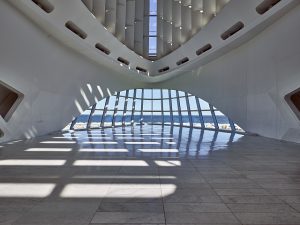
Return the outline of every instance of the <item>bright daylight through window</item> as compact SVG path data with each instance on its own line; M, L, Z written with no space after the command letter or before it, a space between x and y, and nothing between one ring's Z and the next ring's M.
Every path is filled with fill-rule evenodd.
M157 55L157 0L149 0L149 30L148 37L149 49L148 53L150 57L156 57Z
M92 106L81 115L74 120L70 126L71 129L82 129L91 128L110 127L134 125L156 124L182 126L217 130L234 131L241 132L243 131L239 126L234 123L220 111L210 104L201 99L182 91L162 89L133 89L119 92L112 96L106 98Z

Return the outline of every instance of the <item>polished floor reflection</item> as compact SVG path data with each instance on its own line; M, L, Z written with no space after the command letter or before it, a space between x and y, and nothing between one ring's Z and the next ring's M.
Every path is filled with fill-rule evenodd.
M0 145L0 225L61 225L70 224L74 225L121 224L270 224L300 224L300 145L259 137L172 126L145 125L145 126L109 128L100 130L65 132L26 141L16 141Z

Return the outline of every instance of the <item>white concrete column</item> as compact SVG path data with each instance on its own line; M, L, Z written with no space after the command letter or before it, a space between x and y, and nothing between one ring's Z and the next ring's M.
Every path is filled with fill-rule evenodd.
M180 46L181 42L181 5L178 0L173 0L172 5L172 48L173 50L178 48Z
M92 12L97 19L101 24L104 24L105 23L105 19L106 11L105 13L106 7L106 0L94 0L93 3L93 10Z
M164 54L168 54L172 49L172 11L172 7L170 7L172 4L172 0L163 0L163 40L164 50Z
M144 0L139 0L135 2L135 19L134 23L135 23L134 42L134 48L135 52L141 55L143 55L143 30L144 12Z
M191 12L191 0L184 0L183 2L182 0L181 13L181 21L182 25L181 34L181 43L185 42L190 38L192 31L191 33L192 28L192 24L191 17L192 19Z
M105 19L105 27L113 34L115 34L116 28L116 7L117 1L115 0L107 0L106 2Z
M201 28L202 15L204 11L203 10L203 0L192 0L192 31L192 35L198 32Z
M115 34L118 39L123 43L125 42L125 31L126 13L126 0L117 0L116 15L117 15L116 26L116 32Z
M164 0L157 0L157 6L158 4L157 13L157 33L158 37L157 44L157 56L159 57L163 56L164 52L163 32L164 19L164 15L163 10Z
M144 0L144 16L145 14L144 20L143 27L144 25L143 35L144 33L143 44L143 56L146 58L148 58L148 54L149 42L148 38L149 32L149 16L148 18L149 12L149 0Z
M126 18L125 35L125 42L128 48L133 49L134 49L134 42L135 22L134 24L135 18L135 1L133 0L127 0L126 11Z
M204 9L203 15L202 26L205 26L216 14L216 0L203 0L203 11Z

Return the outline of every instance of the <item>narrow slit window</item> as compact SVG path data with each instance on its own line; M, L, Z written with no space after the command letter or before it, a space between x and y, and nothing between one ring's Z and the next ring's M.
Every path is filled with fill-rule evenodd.
M156 57L157 55L157 0L149 0L149 23L148 42L148 46L149 44L148 51L148 56L151 57Z

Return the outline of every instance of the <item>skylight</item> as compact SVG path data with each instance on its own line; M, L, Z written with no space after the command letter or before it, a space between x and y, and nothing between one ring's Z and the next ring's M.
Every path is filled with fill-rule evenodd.
M148 50L148 54L150 57L154 57L157 56L157 0L149 0L149 23L148 42L149 46Z

